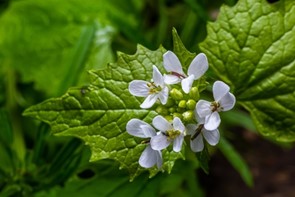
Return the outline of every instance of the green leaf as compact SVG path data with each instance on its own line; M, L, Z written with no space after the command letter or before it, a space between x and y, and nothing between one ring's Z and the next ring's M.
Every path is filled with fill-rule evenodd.
M210 157L206 143L205 145L204 143L204 147L203 151L199 152L196 153L197 158L199 162L199 163L200 166L207 175L209 172L209 163Z
M295 126L294 122L295 112L295 60L294 56L295 50L295 2L292 0L281 0L278 2L270 4L265 0L241 0L233 7L222 6L217 22L207 24L208 36L200 47L207 55L209 60L210 66L220 78L230 84L239 102L247 109L249 110L257 128L263 135L271 137L281 141L295 141Z
M0 108L0 129L1 127L0 136L0 153L1 157L0 170L0 186L4 180L5 183L5 181L2 176L5 176L13 173L15 169L15 166L17 162L14 150L10 149L13 142L13 133L10 119L7 111L3 109ZM1 176L2 172L4 175Z
M50 99L40 104L28 108L23 115L31 116L41 120L51 125L52 129L52 133L62 136L74 136L82 139L92 150L91 161L96 161L109 158L116 160L120 163L120 168L126 168L129 172L132 179L145 170L138 165L138 160L146 145L142 143L143 139L133 137L126 132L126 125L129 120L133 118L137 118L145 121L151 123L152 118L157 115L156 111L143 109L139 107L143 99L132 96L129 92L128 87L129 83L135 79L139 79L146 80L151 78L152 74L152 66L156 65L163 69L162 62L162 57L166 50L162 47L155 51L151 51L139 45L137 51L134 55L128 55L118 52L117 63L111 64L104 70L96 70L90 71L91 85L80 88L72 88L66 94L59 98ZM167 171L170 173L176 159L183 158L183 152L176 153L171 150L165 150L163 153L163 170ZM150 176L154 176L159 171L156 167L149 169Z
M114 165L112 161L108 160L100 161L95 165L89 165L79 172L77 176L73 176L63 187L58 186L50 189L51 190L37 192L34 196L39 197L56 197L61 196L65 197L70 196L84 197L82 196L93 197L115 197L122 196L135 197L139 196L143 197L158 196L184 196L182 197L191 196L204 196L204 195L196 179L195 167L188 161L177 162L176 166L170 175L165 174L161 174L149 180L144 173L131 183L126 176L126 172L118 170L118 166ZM83 173L88 173L89 177L83 177ZM185 172L182 168L186 168Z
M248 186L253 186L253 178L251 172L248 167L246 163L241 157L239 154L225 138L221 138L219 143L218 146L218 147L223 154L237 171L239 173L241 177Z
M112 61L111 39L115 30L105 18L107 4L105 0L95 1L86 1L76 0L61 2L57 0L50 0L46 1L38 0L27 0L25 1L12 1L9 7L0 18L0 61L3 65L3 68L15 68L21 75L21 81L25 83L35 82L34 83L36 89L46 93L46 96L53 96L60 95L66 91L69 87L74 85L86 78L84 68L91 69L97 68L107 62ZM100 64L96 61L94 67L93 60L97 58L101 59Z

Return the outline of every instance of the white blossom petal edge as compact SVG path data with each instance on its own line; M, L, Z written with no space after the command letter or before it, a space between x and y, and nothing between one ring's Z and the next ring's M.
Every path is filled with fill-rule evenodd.
M145 122L141 120L137 119L132 119L127 123L126 128L127 132L131 135L142 138L150 138L157 135L157 134L154 128ZM160 169L162 165L162 155L161 151L152 149L150 144L148 144L144 151L142 153L139 159L139 163L142 167L146 168L150 168L154 166L155 165L157 165L158 169Z
M198 124L191 124L187 125L187 130L189 135L190 134L191 135L190 144L191 149L195 152L199 152L203 150L204 147L203 136L209 144L213 146L214 146L218 143L220 138L220 134L218 129L211 130L207 130L204 126L205 120L205 118L202 118L197 115L196 114L196 118L198 122Z
M173 123L168 122L164 117L160 116L156 116L153 120L153 123L154 127L160 130L160 134L152 137L150 142L151 144L152 149L157 150L161 150L168 147L173 141L173 149L175 152L179 152L181 150L184 137L186 134L186 128L178 117L173 118Z
M168 87L166 86L164 82L164 78L156 66L154 64L153 69L153 78L152 82L149 82L141 80L133 80L129 85L129 91L132 95L140 97L146 97L145 101L139 106L142 108L149 108L153 106L155 102L159 99L160 101L163 105L167 103L169 91Z
M171 51L167 51L163 56L163 63L165 68L167 72L170 72L170 74L164 75L164 79L165 83L170 84L176 84L181 82L182 88L185 93L189 93L193 83L193 81L198 79L202 76L204 75L208 68L208 61L206 55L203 53L198 54L193 60L189 66L188 71L188 75L185 75L182 68L181 64L177 56Z
M220 119L219 112L223 111L227 111L233 108L235 104L236 100L235 96L231 93L229 91L230 89L228 85L221 81L216 81L213 85L213 96L215 100L216 101L210 102L203 100L199 100L197 104L196 105L195 113L201 118L205 118L205 122L204 125L205 129L211 131L217 129L220 124L221 120Z

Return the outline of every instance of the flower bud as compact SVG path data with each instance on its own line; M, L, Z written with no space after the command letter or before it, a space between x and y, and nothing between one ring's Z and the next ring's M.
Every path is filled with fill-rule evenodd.
M169 112L167 108L163 106L158 106L155 111L159 114L162 115L168 115Z
M165 119L169 122L172 122L173 120L173 116L169 115L165 116L164 115Z
M182 108L186 108L186 100L182 100L178 103L178 107Z
M189 93L190 98L196 101L200 99L200 97L199 92L197 87L192 87Z
M173 113L177 110L173 107L171 107L167 110L171 113Z
M189 110L187 111L183 113L182 112L183 120L183 121L187 122L191 122L194 118L194 112L191 110Z
M173 113L173 118L177 117L181 119L182 119L182 114L178 113Z
M196 101L192 99L189 99L186 103L186 108L192 110L194 110L196 106Z
M173 88L170 92L171 97L176 100L181 100L183 97L183 95L181 91L175 88Z

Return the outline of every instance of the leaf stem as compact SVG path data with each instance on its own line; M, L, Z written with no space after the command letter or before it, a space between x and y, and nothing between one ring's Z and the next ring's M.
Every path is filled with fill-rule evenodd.
M14 150L17 155L18 158L21 163L24 163L25 155L25 145L22 128L21 127L21 120L20 113L18 113L17 100L16 79L16 75L14 69L10 68L9 67L6 71L6 107L9 113L10 117L12 121L13 138L13 142L11 146L12 150Z

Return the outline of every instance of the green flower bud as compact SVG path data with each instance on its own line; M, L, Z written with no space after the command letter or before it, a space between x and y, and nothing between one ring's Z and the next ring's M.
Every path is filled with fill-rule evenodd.
M183 95L181 91L175 88L173 88L170 92L171 97L176 100L181 100L183 97Z
M196 101L192 99L189 99L186 103L186 108L192 110L194 110L196 106Z
M168 109L166 107L162 106L158 106L156 109L156 112L161 115L168 115L169 113Z
M186 100L182 100L178 103L178 107L182 108L186 108Z
M200 96L199 91L197 87L192 87L189 93L190 98L196 101L200 99Z
M176 111L176 109L172 107L171 107L167 110L171 113L177 112Z
M169 115L165 116L164 116L167 121L172 122L173 120L173 116Z
M187 110L189 111L184 111L186 112L182 113L183 119L183 121L187 122L191 122L194 118L194 112L191 110Z
M178 113L173 113L173 118L177 117L181 119L182 119L182 114Z

